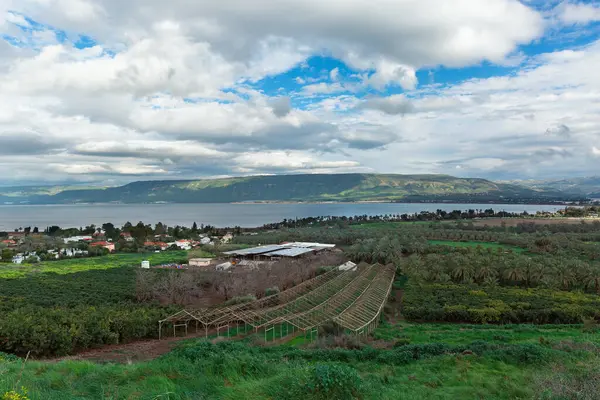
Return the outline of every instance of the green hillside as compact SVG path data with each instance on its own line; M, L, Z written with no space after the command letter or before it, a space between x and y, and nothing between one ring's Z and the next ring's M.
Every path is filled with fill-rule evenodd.
M255 176L206 180L167 181L140 181L113 188L61 189L25 190L9 193L0 191L0 202L40 204L97 203L117 202L128 203L164 202L187 203L215 203L277 201L391 201L413 202L436 201L479 202L532 202L566 200L571 199L558 191L527 188L512 184L492 182L484 179L470 178L458 178L446 175L349 174L311 174L304 175Z
M534 180L514 181L508 182L510 183L517 184L531 189L543 191L557 191L573 195L581 195L596 198L600 197L600 177L581 177L577 178L570 178L558 180Z

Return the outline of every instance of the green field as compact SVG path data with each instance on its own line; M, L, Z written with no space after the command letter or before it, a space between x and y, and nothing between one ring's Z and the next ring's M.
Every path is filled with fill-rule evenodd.
M387 340L388 348L365 347L354 349L284 346L265 347L254 345L256 338L212 344L203 340L187 340L170 353L155 360L128 365L67 361L55 363L0 361L0 394L25 389L29 399L207 399L501 399L593 399L599 389L600 360L597 353L600 333L596 330L585 333L583 326L555 326L535 327L528 325L496 327L438 324L401 324L381 326L376 332L375 340ZM579 397L569 395L576 390Z
M171 262L183 262L187 260L187 253L184 251L168 251L170 252L152 253L133 253L113 254L99 257L81 258L42 262L35 264L14 264L0 263L0 278L18 278L41 273L45 273L68 274L92 270L103 270L128 266L139 266L142 260L149 260L152 265Z
M485 249L491 249L497 251L498 249L507 250L509 249L514 252L521 253L527 251L526 249L519 247L490 242L464 241L431 240L427 241L431 245L439 245L457 247L472 247L476 248L479 247Z

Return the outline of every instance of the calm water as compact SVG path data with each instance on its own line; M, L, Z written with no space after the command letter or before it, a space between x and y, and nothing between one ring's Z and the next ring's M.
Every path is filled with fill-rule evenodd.
M35 226L42 228L53 225L64 227L78 227L91 224L100 225L106 222L111 222L120 227L127 221L134 223L141 221L154 224L160 222L170 225L181 225L190 226L194 222L221 227L235 226L248 227L260 226L266 223L278 222L286 218L317 216L338 216L373 215L413 213L421 211L483 209L503 210L509 212L518 212L555 211L563 207L558 206L528 205L452 204L410 204L371 203L367 204L187 204L83 205L43 205L39 206L29 205L18 206L10 205L0 205L0 231L13 230L20 227Z

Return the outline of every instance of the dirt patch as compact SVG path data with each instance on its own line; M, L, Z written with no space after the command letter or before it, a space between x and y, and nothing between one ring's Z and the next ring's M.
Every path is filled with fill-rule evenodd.
M56 362L60 361L69 360L118 363L130 363L151 360L170 352L177 343L186 340L205 337L205 332L203 330L197 333L193 332L186 336L176 337L167 337L161 340L153 339L138 341L124 344L112 345L107 345L97 349L89 349L73 355L47 360ZM216 329L208 330L208 335L216 335ZM220 339L214 338L213 342Z

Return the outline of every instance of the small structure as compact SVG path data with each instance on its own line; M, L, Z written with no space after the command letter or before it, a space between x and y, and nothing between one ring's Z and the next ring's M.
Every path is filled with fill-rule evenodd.
M350 261L349 261L343 264L338 267L338 270L343 271L356 271L358 265Z
M63 239L65 244L71 243L74 242L89 242L93 240L93 237L88 235L84 235L86 236L75 236Z
M150 267L150 262L146 260L145 260L141 262L141 268L145 269L149 269Z
M130 232L121 232L120 235L125 241L129 242L133 242L135 240L132 236Z
M230 243L233 239L233 234L229 232L228 232L221 238L221 242L224 244Z
M114 252L115 250L115 244L113 243L108 242L104 241L100 241L102 242L98 242L92 243L89 245L92 247L101 247L105 248L109 250L109 252Z
M209 267L213 259L211 258L195 258L189 260L189 266L200 267Z
M226 262L216 266L215 269L218 271L226 271L232 268L234 264L231 262Z

